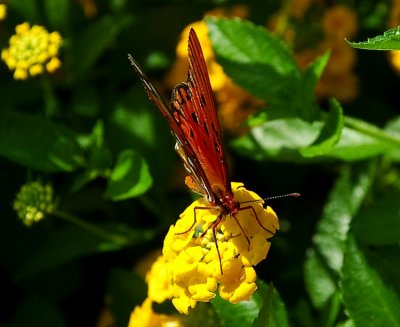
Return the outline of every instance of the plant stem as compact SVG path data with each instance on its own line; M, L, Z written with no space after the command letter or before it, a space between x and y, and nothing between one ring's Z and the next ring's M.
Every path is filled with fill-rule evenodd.
M127 237L113 233L111 233L93 224L87 222L75 216L63 211L57 210L50 213L55 216L63 219L68 222L80 227L102 238L112 242L117 243L121 245L126 245L131 241Z
M358 131L373 137L388 142L397 146L400 146L400 139L394 135L390 134L374 125L370 124L358 119L347 116L344 117L344 122L346 126L350 127Z

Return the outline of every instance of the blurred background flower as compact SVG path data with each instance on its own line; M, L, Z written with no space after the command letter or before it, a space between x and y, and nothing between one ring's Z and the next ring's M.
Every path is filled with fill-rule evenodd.
M16 26L15 30L16 34L12 36L9 41L9 48L3 49L1 55L2 60L5 62L10 70L14 70L13 78L22 80L42 74L46 71L52 73L61 66L61 62L58 57L59 49L61 45L62 41L61 35L57 32L48 33L44 27L36 25L31 27L29 23L24 23Z

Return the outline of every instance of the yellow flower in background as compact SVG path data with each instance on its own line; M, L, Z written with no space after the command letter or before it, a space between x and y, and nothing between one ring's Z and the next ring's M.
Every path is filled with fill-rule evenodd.
M312 0L292 0L289 5L289 7L290 15L296 18L300 18L303 17L308 8L310 7Z
M390 28L394 28L400 25L400 0L392 0L392 5L390 9L389 16L389 20L388 25Z
M86 17L91 18L97 15L98 11L97 5L95 1L93 0L78 0L78 1L82 8Z
M356 15L353 10L346 6L342 5L335 5L327 10L323 16L321 25L324 32L328 37L344 38L348 38L352 37L356 34L357 30L357 20Z
M0 21L5 19L7 15L7 8L5 4L0 4Z
M390 10L389 20L388 25L390 28L394 28L400 25L400 0L392 0L392 6ZM394 70L399 74L400 72L400 51L398 50L391 50L393 51L389 51L388 57L391 64Z
M389 52L389 58L392 65L396 72L400 73L400 50L393 50Z
M256 275L253 267L266 258L270 245L269 239L274 235L279 226L278 218L270 207L264 208L262 199L255 193L245 189L241 183L232 183L232 189L236 200L247 208L239 211L235 217L225 216L216 229L216 240L213 234L213 225L220 213L219 208L209 208L210 204L203 198L195 201L180 215L180 219L171 227L164 240L163 255L158 258L146 277L149 289L148 295L151 300L160 303L168 299L172 299L172 303L180 313L188 314L190 308L194 308L198 302L209 302L217 292L225 299L233 303L248 300L256 289Z
M16 33L9 39L9 48L4 49L1 54L1 58L7 65L10 70L14 70L14 79L26 79L30 76L32 77L44 73L45 70L51 73L58 69L61 65L61 61L57 57L62 41L61 35L57 32L49 33L43 26L34 25L31 27L29 23L24 23L16 26Z
M14 202L13 207L17 214L20 219L25 225L30 226L40 221L45 218L46 214L50 213L54 210L55 206L53 195L53 190L52 186L48 184L46 186L39 181L35 181L23 185L18 193Z

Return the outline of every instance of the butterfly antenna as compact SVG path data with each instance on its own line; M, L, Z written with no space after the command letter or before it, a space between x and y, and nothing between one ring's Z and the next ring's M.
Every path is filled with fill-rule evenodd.
M290 193L288 194L284 194L280 195L272 196L265 198L257 200L252 200L241 202L240 202L241 204L248 203L261 202L278 199L289 197L294 197L296 198L301 196L301 194L299 193Z
M264 201L273 200L283 198L290 197L294 197L296 198L301 196L301 194L299 193L288 193L290 194L285 194L273 196L265 198L264 197Z

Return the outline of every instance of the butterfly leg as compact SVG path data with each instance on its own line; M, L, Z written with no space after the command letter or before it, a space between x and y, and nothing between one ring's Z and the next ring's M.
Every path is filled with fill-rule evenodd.
M223 275L222 262L222 261L219 249L216 233L216 230L218 226L221 222L223 218L223 214L221 213L213 223L212 228L213 237L215 242L216 248L217 253L219 261L221 275ZM205 233L207 231L206 229Z
M192 229L196 223L197 220L196 215L196 210L210 210L214 208L212 207L195 207L193 211L194 211L194 219L192 225L186 230L182 232L175 233L175 235L181 235L185 234L191 230L193 230Z
M263 225L259 219L254 208L255 207L250 206L246 206L244 207L240 207L238 210L242 211L247 210L252 210L253 213L256 220L261 228L273 235L276 234L265 227Z

